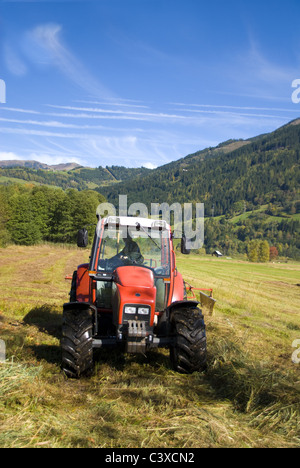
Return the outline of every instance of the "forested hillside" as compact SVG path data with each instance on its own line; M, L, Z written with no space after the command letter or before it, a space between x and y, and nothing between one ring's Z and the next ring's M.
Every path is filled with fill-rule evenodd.
M91 168L79 167L66 171L42 168L38 167L31 167L13 165L12 167L7 167L7 161L3 168L0 161L0 182L4 183L10 181L14 182L14 179L21 180L33 183L59 187L64 189L73 188L80 190L94 189L99 188L100 193L102 186L116 183L122 181L126 181L134 177L140 176L144 176L151 170L144 168L127 168L119 166Z

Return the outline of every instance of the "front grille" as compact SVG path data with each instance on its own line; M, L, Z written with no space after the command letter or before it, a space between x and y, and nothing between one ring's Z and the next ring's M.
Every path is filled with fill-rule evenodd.
M151 308L149 305L137 304L127 304L124 306L123 313L123 323L125 323L129 321L142 321L148 324L150 323L151 313ZM130 308L133 313L128 313L127 310L129 310ZM148 311L148 313L144 312Z

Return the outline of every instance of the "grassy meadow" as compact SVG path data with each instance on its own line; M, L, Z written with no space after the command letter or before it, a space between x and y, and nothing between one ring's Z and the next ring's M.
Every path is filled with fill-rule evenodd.
M300 447L300 365L292 363L293 341L300 338L299 300L300 296L300 265L296 263L251 264L247 262L222 258L178 255L178 267L187 282L197 287L212 287L217 301L214 316L206 318L207 326L209 361L208 371L202 374L181 375L171 371L167 350L154 350L146 356L120 355L116 352L99 351L93 378L77 381L69 380L60 372L60 342L62 306L67 300L71 282L65 280L65 276L72 273L78 264L88 261L89 252L63 246L44 245L36 247L11 247L0 250L0 339L6 342L7 360L0 364L0 448L38 447L71 448L97 447L102 448L165 448L232 447L236 448L277 447Z

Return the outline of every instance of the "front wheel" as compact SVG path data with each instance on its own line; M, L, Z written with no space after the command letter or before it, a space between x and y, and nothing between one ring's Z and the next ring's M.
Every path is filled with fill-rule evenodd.
M93 315L91 310L87 310L83 311L79 310L70 310L64 311L63 318L62 337L61 341L62 363L62 369L68 377L74 378L78 378L92 374L94 366L93 355Z
M207 349L206 332L204 320L201 310L195 307L183 306L172 311L170 317L172 329L172 335L174 335L174 343L170 349L170 357L173 368L178 372L186 374L205 370L207 365Z

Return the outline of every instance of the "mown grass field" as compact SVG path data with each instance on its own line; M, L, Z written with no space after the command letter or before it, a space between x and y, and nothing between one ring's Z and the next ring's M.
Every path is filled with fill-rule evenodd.
M0 447L75 447L123 448L274 447L300 447L300 365L292 363L293 341L300 338L299 300L300 296L300 265L296 263L259 265L240 261L196 256L178 257L178 266L185 279L196 287L213 287L217 303L214 317L207 317L209 367L205 374L179 375L171 370L167 350L152 351L147 357L122 355L112 352L99 352L95 373L91 378L78 381L69 380L61 373L59 341L60 337L62 304L67 301L70 283L64 279L80 263L87 261L90 252L47 245L36 247L11 247L0 250L0 339L5 341L7 349L7 361L0 364Z

